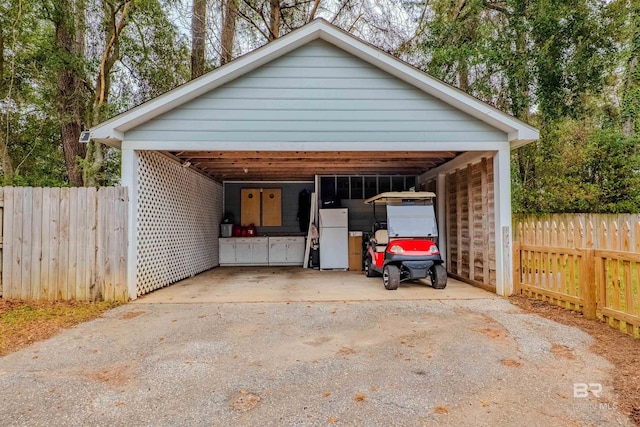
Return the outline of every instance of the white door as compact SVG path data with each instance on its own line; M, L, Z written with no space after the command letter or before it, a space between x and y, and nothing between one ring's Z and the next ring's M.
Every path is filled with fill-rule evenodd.
M236 261L236 254L235 256L236 251L235 244L234 240L230 239L225 239L221 238L219 241L219 264L234 264Z
M304 237L294 237L290 238L287 244L287 249L286 262L293 264L303 264L305 249L305 241Z
M339 209L321 209L320 212L319 224L320 228L333 227L348 227L348 208L341 208Z
M269 262L269 250L268 239L255 239L251 244L251 263L255 265L267 265Z
M347 228L320 228L320 265L321 269L348 269L348 235Z
M251 244L252 246L251 239L242 238L244 239L236 239L235 245L236 259L236 264L252 264L252 253Z
M272 265L276 265L286 263L287 257L287 243L285 239L281 238L269 238L269 263Z

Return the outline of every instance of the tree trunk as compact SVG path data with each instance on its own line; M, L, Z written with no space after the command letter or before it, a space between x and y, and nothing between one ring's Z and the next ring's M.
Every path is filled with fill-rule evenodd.
M191 26L192 40L191 63L191 78L194 79L204 74L205 70L205 53L206 19L206 8L207 4L206 0L193 0L193 10Z
M269 34L269 41L272 41L278 38L280 34L280 15L281 9L280 0L270 0L270 11Z
M469 92L469 72L467 64L464 59L460 59L458 63L459 88L465 92Z
M78 69L77 58L84 55L84 8L79 5L75 5L73 0L61 0L58 5L59 9L58 18L55 22L55 45L64 64L58 71L57 76L58 110L60 116L62 145L64 154L66 169L70 184L77 186L83 186L82 173L76 161L77 157L85 158L86 150L85 146L78 141L83 125L83 118L85 110L85 94L83 82Z
M223 24L221 31L221 66L229 62L233 59L233 50L238 12L237 0L228 0L226 1Z

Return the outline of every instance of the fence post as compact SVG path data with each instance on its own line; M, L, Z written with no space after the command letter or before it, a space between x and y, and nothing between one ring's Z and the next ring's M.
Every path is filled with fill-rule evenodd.
M517 295L521 295L521 262L520 241L513 241L513 256L512 260L513 264L513 294Z
M592 320L596 319L596 293L596 286L597 286L595 274L595 249L582 249L582 262L581 269L583 276L580 280L582 286L583 308L583 314L586 319Z

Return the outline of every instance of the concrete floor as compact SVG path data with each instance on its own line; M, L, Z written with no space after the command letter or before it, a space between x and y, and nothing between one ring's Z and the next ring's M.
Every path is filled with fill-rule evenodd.
M444 291L431 288L429 279L413 282L403 282L397 291L389 291L384 288L381 277L367 278L362 272L322 271L297 267L218 267L139 298L134 303L150 304L165 303L226 303L267 302L372 301L397 300L462 300L499 298L497 295L450 278Z

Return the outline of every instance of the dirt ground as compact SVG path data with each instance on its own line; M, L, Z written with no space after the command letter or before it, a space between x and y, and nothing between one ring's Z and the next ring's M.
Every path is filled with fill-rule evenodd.
M513 296L509 298L513 304L527 311L566 325L577 327L593 337L596 341L591 348L593 352L603 357L615 366L614 379L614 388L618 395L618 404L620 408L636 425L640 426L640 340L624 334L618 331L601 321L586 320L580 313L564 309L548 303L523 296Z
M115 307L119 304L101 302L97 303L86 303L74 301L32 301L8 300L0 298L0 356L14 352L33 343L47 339L55 335L61 330L98 317L107 310Z

